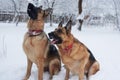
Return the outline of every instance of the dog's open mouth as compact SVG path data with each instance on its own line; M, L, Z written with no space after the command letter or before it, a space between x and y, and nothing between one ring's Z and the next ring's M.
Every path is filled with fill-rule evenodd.
M51 42L51 44L56 44L58 40L56 39L52 39Z
M51 44L58 44L62 43L62 39L56 35L52 32L48 34L48 35L51 40Z
M53 38L55 39L51 39L51 44L61 44L62 43L62 39L60 38Z

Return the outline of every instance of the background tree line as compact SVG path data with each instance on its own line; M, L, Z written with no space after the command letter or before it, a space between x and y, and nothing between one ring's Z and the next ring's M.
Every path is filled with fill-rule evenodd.
M16 22L14 23L22 22L26 22L28 19L28 17L26 13L27 5L30 2L34 3L37 6L43 5L43 8L47 8L49 7L53 8L53 11L50 16L47 17L46 22L50 22L52 25L52 22L57 23L62 19L64 19L64 23L65 21L66 23L70 16L73 16L74 22L72 23L76 24L77 20L76 19L80 12L79 13L79 9L78 4L79 0L28 0L0 0L0 6L1 4L0 11L0 21L3 22ZM90 3L88 4L95 5L92 8L92 14L90 14L90 16L84 23L84 24L95 25L101 25L112 24L116 25L117 29L118 28L120 27L119 21L120 23L120 1L118 0L108 0L110 1L102 0L94 0ZM88 10L88 8L86 6L87 5L86 1L88 0L83 0L83 5L85 5L85 7L82 8Z

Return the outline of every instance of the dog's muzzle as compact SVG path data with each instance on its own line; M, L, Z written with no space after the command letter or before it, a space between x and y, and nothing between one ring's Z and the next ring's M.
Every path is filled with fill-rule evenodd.
M54 32L50 32L52 33L48 33L48 35L50 39L54 39L55 37Z
M33 4L29 3L28 5L27 12L28 16L32 19L34 20L37 19L38 15L38 10L37 9Z
M58 44L62 43L62 39L58 36L54 34L56 33L53 32L49 33L48 34L49 38L54 40L51 41L51 44Z

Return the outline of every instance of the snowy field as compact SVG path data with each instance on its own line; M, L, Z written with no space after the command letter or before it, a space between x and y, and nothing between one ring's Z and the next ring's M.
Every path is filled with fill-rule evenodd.
M103 27L100 28L96 26L88 27L82 26L84 27L82 31L80 33L77 29L75 25L73 28L72 26L72 32L74 35L76 37L88 47L93 53L96 58L99 62L101 67L99 72L96 74L92 76L90 80L120 80L120 32L116 31L115 30L111 28L107 28ZM4 23L0 23L0 80L22 80L25 74L26 70L26 57L23 51L22 47L23 37L25 32L27 31L25 23L21 23L17 26L14 24ZM65 72L65 70L63 66L61 72L53 77L53 80L64 80ZM34 66L33 64L32 73L29 80L37 80L37 69L35 65ZM50 32L50 31L54 30L55 27L50 27L48 23L47 25L46 23L45 28L46 33ZM71 75L69 80L78 80L78 77L73 75ZM48 80L49 76L48 72L44 73L44 80ZM54 26L56 26L55 24Z

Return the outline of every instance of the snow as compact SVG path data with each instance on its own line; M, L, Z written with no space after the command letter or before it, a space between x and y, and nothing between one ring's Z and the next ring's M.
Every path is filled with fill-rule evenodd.
M26 12L27 8L28 1L27 0L4 0L0 0L0 6L1 4L0 11L14 11L15 10L15 6L16 6L17 11L19 11L19 10L23 12ZM16 5L14 5L13 1L16 3L14 4Z
M120 70L120 57L119 59L120 53L120 32L119 32L115 30L112 27L90 26L83 25L83 28L81 32L77 30L77 27L75 26L72 27L72 32L75 37L76 37L88 47L93 53L96 58L99 62L101 67L99 72L96 73L98 74L93 75L90 80L119 80L120 78L119 74ZM19 23L18 26L12 23L11 24L7 23L0 23L0 80L22 80L24 76L25 75L27 62L26 61L26 57L22 48L22 45L24 34L27 30L26 25L26 23ZM62 69L60 73L58 75L54 75L53 80L64 80L65 72L65 70L63 66ZM33 65L32 69L32 73L29 79L30 80L37 80L37 70L36 65ZM45 23L45 32L47 33L54 30L57 25L55 24L52 25L55 27L50 27L48 22L46 25ZM78 76L72 75L71 75L69 80L78 80ZM45 72L44 75L44 80L48 80L49 76L48 72Z

